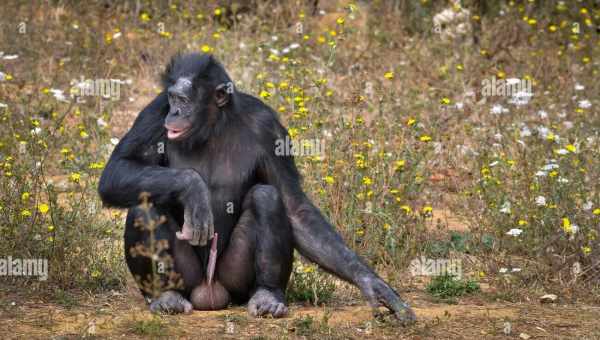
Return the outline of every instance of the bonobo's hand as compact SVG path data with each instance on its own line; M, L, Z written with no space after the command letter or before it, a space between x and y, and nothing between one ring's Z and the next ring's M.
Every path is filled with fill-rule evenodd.
M182 194L180 199L184 207L184 222L181 232L176 232L176 237L181 240L187 240L191 245L196 246L198 245L203 246L207 244L208 240L212 238L214 233L214 227L213 216L211 208L210 194L207 185L198 173L194 170L190 170L184 174L185 183L188 185Z
M405 303L393 289L381 279L373 275L361 280L359 287L373 309L376 313L378 307L383 306L387 307L395 316L398 321L404 326L414 323L416 320L416 316L414 312L407 303Z

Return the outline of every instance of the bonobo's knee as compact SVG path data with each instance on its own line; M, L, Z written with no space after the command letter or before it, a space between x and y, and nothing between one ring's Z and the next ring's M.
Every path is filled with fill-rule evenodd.
M260 184L254 186L251 191L251 199L254 204L254 207L260 212L274 212L278 211L283 208L280 195L278 191L274 186L270 185L264 185Z
M139 232L149 231L151 226L154 225L156 239L170 239L173 228L176 228L175 222L171 216L167 213L165 213L153 206L146 208L140 205L130 208L127 219L127 225L131 225Z

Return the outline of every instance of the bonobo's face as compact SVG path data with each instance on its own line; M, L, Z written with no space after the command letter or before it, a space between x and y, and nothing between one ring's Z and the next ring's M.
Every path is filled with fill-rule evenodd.
M185 139L203 126L210 123L210 121L215 119L214 115L216 114L219 108L224 106L228 101L228 94L223 85L212 86L200 80L194 81L186 77L181 77L172 85L167 88L170 109L165 121L164 125L167 130L167 139L176 141Z
M202 114L206 112L208 101L206 97L206 92L201 86L195 90L191 79L182 77L177 79L176 83L171 86L167 89L169 105L169 112L165 120L164 126L167 130L167 137L171 140L180 140L189 135L194 125L199 124L201 119Z

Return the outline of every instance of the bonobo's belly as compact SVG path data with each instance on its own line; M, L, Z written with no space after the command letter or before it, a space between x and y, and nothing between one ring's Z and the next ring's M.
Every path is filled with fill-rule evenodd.
M214 220L214 229L216 233L219 233L218 252L220 255L227 245L232 232L240 217L241 213L241 208L244 192L238 188L226 187L228 188L211 188L211 204Z

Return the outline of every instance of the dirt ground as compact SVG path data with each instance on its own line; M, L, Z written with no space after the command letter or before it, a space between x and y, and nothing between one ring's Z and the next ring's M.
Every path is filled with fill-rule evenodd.
M210 312L196 311L188 315L157 316L150 313L132 278L128 276L127 289L121 292L98 294L57 293L48 298L33 299L31 291L20 293L14 285L0 285L0 339L38 339L122 338L145 339L167 338L190 339L315 339L511 339L600 339L600 325L596 322L600 315L600 306L562 301L560 296L556 303L544 304L538 302L538 296L525 297L526 302L514 303L497 300L497 290L486 283L481 283L481 292L459 298L452 304L438 301L425 292L427 278L421 277L410 278L401 294L414 308L419 322L409 327L401 327L389 317L376 319L356 288L337 279L334 303L318 307L296 304L290 304L290 313L286 318L280 319L249 317L244 306L234 306L226 310ZM467 230L465 223L448 211L443 210L435 216L449 230Z
M600 308L581 304L557 304L490 302L480 295L462 299L455 305L434 302L421 291L403 294L413 305L419 320L416 325L404 328L394 324L387 319L377 320L373 318L369 307L359 300L345 302L344 305L316 307L291 305L289 317L281 319L256 319L248 316L244 306L234 307L222 311L208 312L196 311L189 315L164 316L158 317L149 313L141 297L132 290L124 294L116 293L99 296L66 296L57 302L27 299L15 293L3 293L0 299L0 333L3 339L35 338L40 339L115 338L191 338L244 338L257 339L306 338L347 339L369 338L394 339L497 339L516 338L529 339L540 338L563 339L600 339L600 327L597 322L600 312Z

